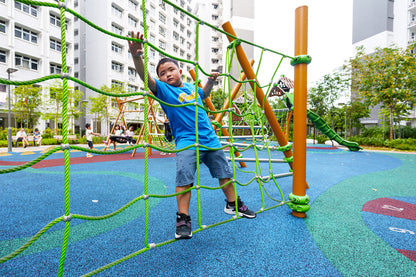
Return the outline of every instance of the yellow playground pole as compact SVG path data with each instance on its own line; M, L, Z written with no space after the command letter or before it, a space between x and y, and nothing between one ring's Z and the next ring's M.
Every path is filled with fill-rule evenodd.
M251 82L249 82L254 92L255 89L257 99L260 104L264 104L264 109L265 115L275 135L280 146L286 146L288 143L284 134L280 127L280 126L268 101L265 99L265 95L263 91L260 86L256 87L255 86L256 77L254 72L241 45L238 45L235 47L238 60L243 70L246 75L248 80L254 80ZM230 22L225 22L222 26L225 32L235 37L237 37L232 27ZM283 152L286 158L292 158L292 152L290 149ZM227 36L228 40L231 42L236 39L230 36ZM293 165L291 161L289 164L293 170Z
M306 118L307 108L307 63L303 62L299 62L294 65L294 131L293 148L294 156L293 183L292 187L293 195L297 198L305 198L307 185L306 180L306 127L307 122ZM308 6L301 6L296 9L295 14L295 58L301 56L307 56L308 25ZM302 218L306 216L305 212L296 211L294 208L292 212L294 216ZM298 203L301 204L308 204L306 203Z

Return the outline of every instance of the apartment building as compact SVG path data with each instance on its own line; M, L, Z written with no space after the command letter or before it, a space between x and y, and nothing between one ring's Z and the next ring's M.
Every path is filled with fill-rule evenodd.
M159 0L148 0L143 8L142 1L136 0L75 0L67 2L68 7L74 10L89 21L103 29L124 37L131 31L144 31L143 10L146 9L147 37L148 41L164 53L148 48L148 71L155 76L157 63L166 53L183 60L195 60L196 21L185 13ZM0 76L8 79L7 68L14 68L18 70L10 75L11 80L30 80L61 72L60 18L59 9L27 5L13 0L0 0ZM142 91L145 87L136 72L128 50L127 41L101 32L66 12L66 38L68 71L70 75L98 89L104 86L118 85L128 92ZM214 0L205 1L199 0L172 0L175 5L203 20L220 28L223 22L230 20L237 34L246 40L254 41L254 0L228 0L224 1ZM199 61L205 72L224 72L225 52L229 42L224 35L201 25L199 37ZM70 80L69 85L83 92L83 100L86 104L85 115L78 119L70 118L70 126L77 132L83 129L87 122L92 124L96 132L107 133L107 127L112 125L119 111L116 101L109 102L111 114L109 122L103 119L99 120L97 115L91 112L90 97L97 97L99 94ZM144 101L133 101L125 104L126 108L124 119L138 129L144 121ZM0 126L7 127L7 85L0 85ZM47 88L54 80L38 84L42 89L44 102L41 108L44 113L49 108L46 104L50 94ZM184 76L184 81L192 81L188 71L194 68L194 64L180 61ZM35 127L42 129L55 127L55 121L41 119ZM164 113L157 103L155 109L157 120L163 120ZM253 56L253 50L251 46L243 45L249 59ZM231 71L233 75L238 76L236 64ZM225 79L221 78L216 87L222 87ZM206 82L206 77L201 74L200 79ZM12 126L17 125L12 115Z
M134 0L117 1L113 0L74 0L74 7L76 11L98 26L117 35L125 36L131 31L138 31L143 32L144 28L143 15L143 9L146 9L147 38L150 43L165 53L184 60L194 60L195 54L195 20L193 20L183 12L159 0L146 1L146 6L142 8L142 1ZM144 85L137 74L129 52L127 41L113 36L107 35L92 28L80 20L74 19L74 37L75 43L74 76L96 88L100 88L104 85L108 87L115 85L121 86L124 90L130 92L143 91ZM126 102L125 120L137 128L141 126L144 120L144 105L143 101ZM87 106L86 115L80 123L82 127L87 122L92 123L96 131L103 133L107 132L106 126L111 126L114 122L99 121ZM158 61L166 55L148 47L148 69L151 75L156 76L156 66ZM174 3L191 14L194 6L193 0L175 0ZM180 61L180 66L183 71L185 81L190 81L189 70L193 68L193 64ZM84 91L84 99L88 102L90 97L97 97L97 93L81 86L76 86L79 90ZM155 103L154 107L157 117L156 121L163 125L164 114L159 105ZM113 121L119 111L115 100L110 104L113 108L110 121Z
M204 21L209 22L219 29L222 29L222 24L229 20L238 37L248 41L254 41L254 0L228 0L224 1L214 0L208 0L206 1L200 0L195 11L199 18ZM225 35L217 31L202 25L200 28L200 63L205 68L210 68L212 72L218 72L223 73L227 69L225 64L227 55L227 49L229 42ZM254 57L254 49L251 45L243 44L244 51L249 59ZM232 76L238 78L239 74L239 67L234 61L230 72ZM217 83L217 88L223 88L225 80L224 78L220 78ZM231 87L235 82L231 80ZM237 58L234 55L234 60Z
M33 6L12 0L0 0L0 77L6 79L9 77L8 71L10 71L10 80L30 80L40 78L52 74L60 74L62 70L61 48L61 22L59 9L54 8ZM66 14L66 26L67 34L66 38L67 58L67 64L68 72L72 72L73 66L73 18L71 14ZM0 127L6 128L9 126L7 101L8 97L8 90L7 85L0 84ZM47 105L49 99L48 86L55 82L51 80L40 83L36 85L42 87L42 102L44 103L41 108L42 112L46 113L51 107ZM54 124L53 120L39 120L37 127L42 130L49 126L53 128ZM14 127L18 127L14 114L12 114L10 126Z
M353 5L353 29L352 40L354 49L359 46L364 46L367 52L370 53L377 47L388 47L394 44L400 47L406 47L411 43L415 41L416 27L416 0L354 0ZM372 110L369 118L362 119L362 123L368 127L380 125L379 112L380 107L376 106ZM409 121L401 124L407 124L416 127L416 110L413 110L409 116Z

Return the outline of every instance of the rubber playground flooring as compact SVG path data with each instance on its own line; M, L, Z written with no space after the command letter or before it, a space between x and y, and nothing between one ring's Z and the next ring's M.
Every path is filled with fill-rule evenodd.
M149 199L149 219L145 219L143 201L138 201L124 211L104 220L89 220L72 219L69 242L63 272L63 276L81 276L145 248L145 241L157 244L168 241L168 243L136 255L101 272L96 276L360 276L416 276L416 155L362 151L354 152L323 145L307 145L307 180L310 188L307 192L311 199L311 208L305 219L293 217L289 208L285 205L259 212L256 219L238 219L196 232L190 240L173 241L175 226L176 201L174 197ZM145 174L144 156L141 150L132 158L130 152L113 155L97 155L86 159L85 153L70 150L70 204L71 214L98 216L110 214L142 194L145 180L149 183L149 194L165 195L174 193L175 155L162 155L155 150L148 162L148 175ZM25 170L0 175L0 257L4 257L19 248L50 222L65 214L63 153L54 153L43 161ZM64 222L59 222L42 235L37 241L13 259L0 263L0 276L57 276L62 248ZM200 194L201 224L207 226L230 219L223 211L225 201L221 190L193 190L190 209L193 230L199 229L198 196ZM238 193L249 208L258 211L262 208L261 190L257 182L250 182L257 174L268 175L270 170L267 163L262 163L257 172L255 163L248 162L244 172L236 171L236 179L245 185L237 187ZM43 153L29 150L0 156L0 170L16 166L39 157ZM277 205L273 199L282 199L274 182L263 183L265 208ZM218 182L210 176L208 169L201 163L200 170L200 185L218 187ZM292 177L277 179L277 183L286 199L292 190ZM289 171L287 164L272 163L273 174ZM243 152L244 157L255 157L254 150ZM272 152L272 158L281 158L281 153ZM260 158L267 157L267 153L259 153Z

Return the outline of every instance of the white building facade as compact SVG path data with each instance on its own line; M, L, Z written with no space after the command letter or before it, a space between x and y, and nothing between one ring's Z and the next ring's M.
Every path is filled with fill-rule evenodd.
M416 40L416 0L354 0L353 13L353 45L354 49L360 46L364 46L366 53L374 52L375 48L380 47L389 47L394 45L405 48ZM368 127L375 126L380 123L378 114L380 106L376 106L372 110L369 118L362 119L362 123ZM409 121L401 124L408 124L416 128L416 108L408 115Z
M0 77L7 80L8 76L7 69L14 69L18 70L10 75L10 79L16 81L25 81L40 78L52 74L60 74L62 70L61 37L60 11L56 8L40 7L25 4L12 0L0 0ZM67 34L66 36L67 60L68 73L72 71L73 67L73 19L72 15L67 13L65 18ZM0 84L0 127L7 128L9 124L7 117L8 110L7 102L8 94L8 89L7 85ZM39 110L45 114L51 107L46 104L50 99L48 91L48 86L52 85L57 80L50 80L34 85L42 87L42 103L46 103ZM48 127L53 128L53 121L47 120L39 120L36 126L42 130ZM14 116L12 113L11 127L18 127ZM12 91L15 86L11 86Z

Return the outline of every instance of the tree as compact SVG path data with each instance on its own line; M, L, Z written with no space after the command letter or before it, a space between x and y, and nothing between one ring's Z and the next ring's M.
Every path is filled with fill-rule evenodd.
M314 108L318 110L318 115L322 116L323 114L327 114L331 122L331 126L334 130L335 125L334 118L337 112L337 108L335 106L336 101L344 94L346 89L350 87L350 79L345 71L339 70L341 71L336 71L330 74L325 75L317 82L315 87L310 90L311 94L309 97L309 104L314 106Z
M89 111L96 114L96 119L100 121L105 118L106 126L106 130L108 134L109 128L110 119L113 109L117 109L118 112L118 105L115 98L109 97L101 94L96 97L89 97L91 107L90 107ZM100 88L102 91L111 93L120 94L125 94L126 92L124 91L122 86L112 84L111 88L105 85Z
M40 116L40 112L38 107L40 107L42 103L41 96L41 87L36 87L32 85L24 85L16 87L13 91L14 103L11 109L20 124L21 127L23 127L25 121L28 128L33 128Z
M63 97L64 90L62 82L56 82L49 87L49 111L43 115L43 119L53 119L55 123L54 129L58 129L57 123L62 121ZM81 114L85 105L82 101L83 92L77 90L72 87L67 87L67 96L68 102L67 109L68 119L77 119ZM71 125L69 129L73 131L74 127L73 124L74 120L69 120Z
M365 103L361 102L356 99L354 99L348 107L347 112L349 120L348 126L349 132L349 136L353 135L352 134L352 128L354 127L359 131L362 127L360 120L362 118L368 117L370 113L370 111L369 107Z
M389 113L390 127L390 140L393 140L393 130L394 112L400 121L400 115L402 112L407 113L412 109L412 104L416 96L416 57L412 52L416 45L414 44L405 49L394 46L387 48L376 48L375 52L367 55L363 47L357 49L357 55L349 61L352 69L353 89L356 90L366 103L372 106L379 104L384 108L388 109Z
M216 110L221 110L227 96L220 87L218 90L212 91L210 95L211 101ZM208 106L205 104L205 100L204 102L204 106L209 110Z

